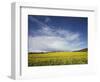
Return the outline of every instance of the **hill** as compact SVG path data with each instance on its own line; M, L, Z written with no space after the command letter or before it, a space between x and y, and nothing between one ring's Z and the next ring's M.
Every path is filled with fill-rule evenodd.
M76 52L87 52L88 50L88 48L84 48L84 49L73 51Z

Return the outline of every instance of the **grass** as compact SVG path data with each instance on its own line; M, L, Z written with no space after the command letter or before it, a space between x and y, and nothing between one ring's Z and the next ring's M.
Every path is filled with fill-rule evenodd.
M56 65L65 65L80 64L87 64L88 62L88 57L87 52L50 52L46 53L40 53L42 54L38 53L40 54L30 53L28 55L28 66L41 66Z

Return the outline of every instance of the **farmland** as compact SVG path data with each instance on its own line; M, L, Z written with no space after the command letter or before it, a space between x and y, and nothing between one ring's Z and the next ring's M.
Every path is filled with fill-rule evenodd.
M88 62L88 57L87 52L50 52L46 53L29 53L28 56L28 66L41 66L56 65L64 65L79 64L87 64Z
M87 52L50 52L46 53L29 53L28 56L28 64L29 68L31 66L42 66L57 65L65 65L80 64L87 64L88 62L88 57Z

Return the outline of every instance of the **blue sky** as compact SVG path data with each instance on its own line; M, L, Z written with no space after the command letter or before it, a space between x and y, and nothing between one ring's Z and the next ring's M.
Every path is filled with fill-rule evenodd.
M56 50L63 51L68 51L79 50L85 48L87 48L87 39L88 19L84 17L72 17L56 16L46 16L32 15L28 15L28 51L30 52L49 51L58 51Z

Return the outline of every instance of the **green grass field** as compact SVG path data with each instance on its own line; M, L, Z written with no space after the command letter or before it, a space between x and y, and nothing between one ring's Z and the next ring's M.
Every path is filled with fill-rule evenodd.
M87 64L88 62L88 57L87 52L50 52L46 53L41 53L37 54L36 52L36 54L30 53L28 55L28 66L41 66L56 65L65 65L80 64Z

